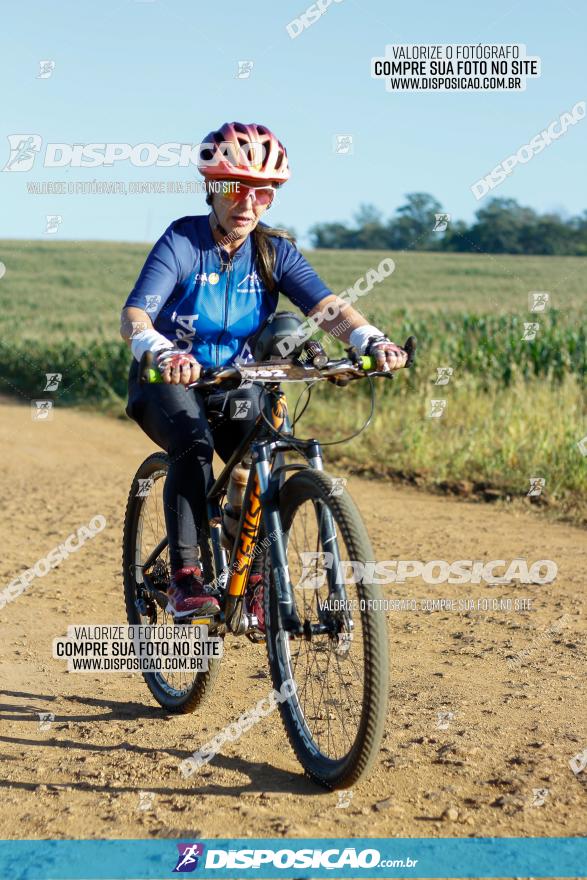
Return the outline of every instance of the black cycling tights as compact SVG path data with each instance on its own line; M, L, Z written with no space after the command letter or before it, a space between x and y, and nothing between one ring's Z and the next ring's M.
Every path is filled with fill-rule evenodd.
M170 456L170 465L163 492L163 498L172 572L197 562L197 528L206 510L205 495L213 483L212 462L214 449L225 463L249 431L259 411L261 390L259 386L218 393L202 392L179 385L156 384L140 385L136 380L136 367L133 363L129 380L129 398L127 414L136 421L147 435ZM237 413L241 415L246 411L247 418L237 417ZM235 401L251 401L241 405Z

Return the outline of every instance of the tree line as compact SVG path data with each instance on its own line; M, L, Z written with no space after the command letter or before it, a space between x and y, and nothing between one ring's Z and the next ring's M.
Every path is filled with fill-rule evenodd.
M531 208L520 206L515 199L494 197L476 212L475 219L471 224L448 217L441 205L432 195L425 193L411 193L406 195L406 201L388 220L374 205L362 204L354 216L353 225L337 222L315 224L309 231L313 248L346 249L413 250L551 255L587 255L587 210L578 216L565 219L555 212L540 214Z

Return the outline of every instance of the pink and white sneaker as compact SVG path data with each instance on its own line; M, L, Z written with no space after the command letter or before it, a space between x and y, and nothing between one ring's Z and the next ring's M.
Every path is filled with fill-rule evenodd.
M173 573L170 585L167 591L168 601L167 612L172 614L175 618L179 618L196 615L201 616L211 616L220 613L220 606L216 597L204 583L201 568L196 566L182 568Z

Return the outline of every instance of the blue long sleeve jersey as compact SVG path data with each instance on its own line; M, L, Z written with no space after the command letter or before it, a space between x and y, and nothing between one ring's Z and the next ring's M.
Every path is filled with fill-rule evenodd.
M290 241L277 237L272 238L276 253L274 276L276 287L274 292L268 292L257 271L255 247L251 234L230 259L218 246L212 236L208 215L184 217L173 222L153 247L125 306L140 308L148 313L156 330L173 342L178 349L192 354L205 367L229 364L237 358L243 362L252 358L246 342L269 315L276 311L279 292L283 293L306 315L318 302L331 293L308 262Z

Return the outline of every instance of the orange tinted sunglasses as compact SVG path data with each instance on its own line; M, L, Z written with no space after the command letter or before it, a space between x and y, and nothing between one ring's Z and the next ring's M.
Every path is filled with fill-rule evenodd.
M275 194L275 189L272 185L260 186L250 186L239 181L229 180L217 181L220 185L219 192L224 199L230 202L236 203L250 197L259 205L264 206L271 203Z

